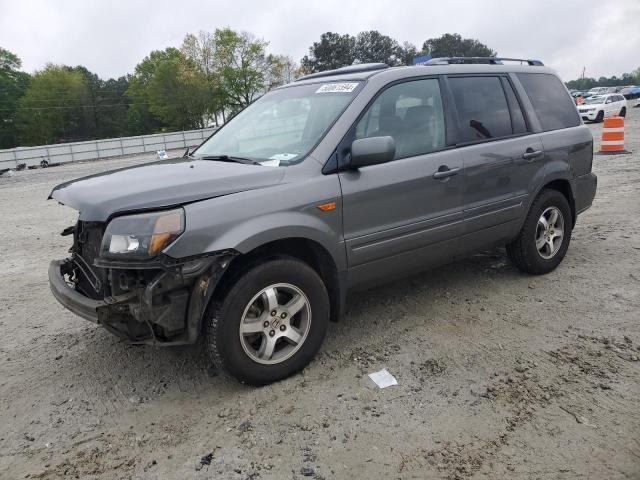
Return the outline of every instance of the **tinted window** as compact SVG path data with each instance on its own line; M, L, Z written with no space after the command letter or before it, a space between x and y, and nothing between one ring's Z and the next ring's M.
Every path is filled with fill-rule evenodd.
M523 113L522 112L521 107L510 83L505 79L503 82L503 86L505 90L510 108L512 126L512 130L514 134L524 133L527 132L527 128Z
M513 133L508 105L502 85L499 77L455 77L449 79L458 114L460 135L462 142L474 141L491 138L507 136Z
M400 158L423 154L442 148L445 144L445 132L443 110L438 80L434 79L411 81L395 85L385 90L372 104L356 126L356 139L379 136L392 136L396 143L396 151L395 158Z
M516 74L524 87L530 99L534 109L544 131L554 130L576 126L580 124L580 120L577 112L576 107L564 86L558 78L553 75L543 74L525 73L527 74Z

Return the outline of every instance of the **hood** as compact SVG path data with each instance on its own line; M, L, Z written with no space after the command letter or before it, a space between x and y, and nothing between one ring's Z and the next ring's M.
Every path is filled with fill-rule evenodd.
M85 177L58 185L52 191L49 197L80 212L80 219L86 221L105 221L115 213L137 210L145 210L175 206L196 201L269 186L279 183L284 175L284 168L278 168L217 161L198 160L191 158L178 158L120 169Z

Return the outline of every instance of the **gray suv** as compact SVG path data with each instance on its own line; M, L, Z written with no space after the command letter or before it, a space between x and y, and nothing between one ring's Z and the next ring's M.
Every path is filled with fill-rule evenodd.
M242 382L258 385L284 378L308 365L322 344L329 322L342 319L347 292L385 282L503 244L514 266L530 274L545 274L556 268L566 254L577 216L593 203L597 181L592 171L593 141L589 129L583 125L570 95L555 73L533 59L511 66L501 59L436 59L423 66L390 68L383 64L366 64L310 75L268 93L234 117L189 155L86 177L54 187L50 197L79 211L78 222L61 233L74 237L69 258L51 263L48 274L53 294L66 308L131 342L163 346L195 343L202 335L213 363Z

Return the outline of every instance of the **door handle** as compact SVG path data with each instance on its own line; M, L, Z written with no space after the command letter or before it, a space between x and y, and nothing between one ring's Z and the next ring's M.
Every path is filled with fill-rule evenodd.
M433 175L434 180L435 179L440 179L453 176L458 174L460 170L460 168L452 168L450 169L447 165L443 165L438 168L438 170Z
M535 150L535 151L531 148L527 148L525 152L522 156L523 159L527 160L531 160L540 156L544 153L543 152L539 150Z

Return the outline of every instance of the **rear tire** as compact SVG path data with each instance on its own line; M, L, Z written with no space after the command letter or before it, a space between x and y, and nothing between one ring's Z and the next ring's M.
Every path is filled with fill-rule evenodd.
M567 251L570 242L573 220L569 203L563 194L557 190L545 189L534 200L526 217L522 228L517 237L506 246L507 255L513 264L520 270L526 273L537 275L549 273L561 263Z
M211 361L225 373L244 383L259 386L283 379L303 369L313 358L321 346L327 330L330 310L329 299L325 285L315 270L300 260L288 257L275 257L253 265L233 279L223 298L217 299L210 304L205 317L207 351Z
M594 121L597 123L599 123L603 121L604 119L604 111L599 111Z
M626 116L626 107L622 107L621 111L620 112L619 116L624 117Z

